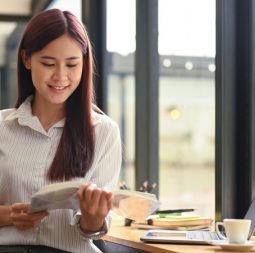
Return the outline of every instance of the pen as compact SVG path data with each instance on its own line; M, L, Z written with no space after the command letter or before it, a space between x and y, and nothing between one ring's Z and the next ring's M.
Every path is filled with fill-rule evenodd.
M191 212L196 210L194 209L172 209L170 210L159 210L154 213L159 214L166 214L170 213L168 214L172 213L176 213L187 212Z

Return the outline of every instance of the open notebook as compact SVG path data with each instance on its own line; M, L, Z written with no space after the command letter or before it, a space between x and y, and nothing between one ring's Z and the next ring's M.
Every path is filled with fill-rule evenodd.
M154 230L156 229L152 230L148 230L146 234L140 238L142 241L152 243L171 243L194 244L211 244L212 241L219 240L224 240L214 231L203 230L189 231L180 231L160 229ZM245 219L249 219L252 221L250 230L249 234L249 238L253 235L255 228L255 198L254 198L244 218Z

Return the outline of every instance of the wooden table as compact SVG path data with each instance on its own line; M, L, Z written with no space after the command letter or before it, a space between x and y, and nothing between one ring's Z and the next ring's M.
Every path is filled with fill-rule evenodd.
M105 242L106 249L103 251L106 253L124 253L128 252L137 253L142 253L146 252L155 253L225 253L223 252L230 253L237 253L237 251L223 251L220 247L216 246L206 245L198 245L164 244L151 244L140 241L140 237L145 234L145 230L138 229L130 227L125 227L123 219L113 220L109 233L103 238ZM254 248L251 252L255 252L255 246Z

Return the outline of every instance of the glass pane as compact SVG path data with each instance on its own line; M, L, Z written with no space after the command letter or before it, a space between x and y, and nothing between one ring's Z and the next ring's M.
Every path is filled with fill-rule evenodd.
M107 0L107 50L110 52L114 52L119 54L125 56L135 51L135 10L135 0Z
M25 24L20 21L18 25L14 22L0 22L0 38L1 36L0 45L0 76L1 74L0 83L0 109L11 108L9 107L14 107L16 101L17 89L17 83L16 70L17 60L16 62L17 54L17 49L22 30Z
M134 63L135 39L135 0L107 0L107 49L110 57L109 66L109 70L110 74L108 78L108 115L117 122L120 128L123 144L123 160L120 180L125 182L130 189L134 189L134 162L135 140L135 127L134 123L135 115L135 98Z
M215 178L214 155L215 141L215 84L214 75L215 67L214 63L215 51L215 0L159 0L159 48L161 69L160 82L160 187L160 198L163 204L161 208L195 208L200 215L215 217Z

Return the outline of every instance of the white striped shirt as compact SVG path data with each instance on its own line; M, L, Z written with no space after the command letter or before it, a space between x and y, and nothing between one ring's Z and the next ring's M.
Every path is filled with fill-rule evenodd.
M14 203L23 202L29 203L32 195L45 185L50 184L46 176L56 152L62 132L65 120L61 120L53 126L46 133L36 116L32 115L31 108L31 96L17 109L8 109L0 111L0 205L10 205ZM0 245L13 245L17 244L26 245L41 245L53 247L71 252L84 252L89 253L102 252L91 242L97 236L82 234L76 224L78 216L71 210L51 210L49 216L44 219L37 228L23 231L17 229L13 226L6 226L0 227ZM118 180L121 163L121 144L119 130L116 123L112 121L109 117L93 112L93 124L95 128L95 154L92 166L84 178L74 178L77 180L86 182L90 181L101 187L111 190L115 189ZM106 219L106 228L108 225L108 219Z

